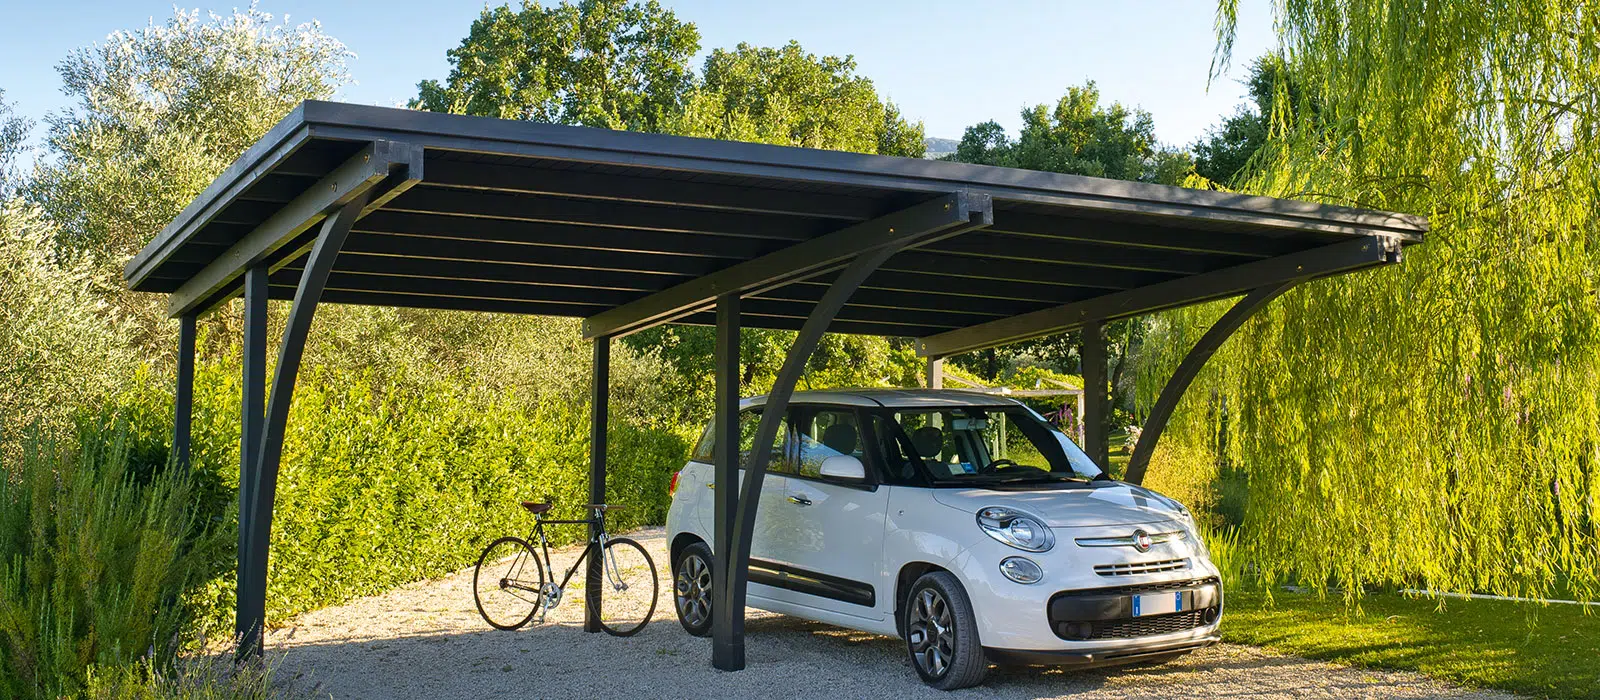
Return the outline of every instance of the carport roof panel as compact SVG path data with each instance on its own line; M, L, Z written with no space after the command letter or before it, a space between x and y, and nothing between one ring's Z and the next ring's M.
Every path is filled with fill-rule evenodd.
M869 279L832 327L847 332L923 336L1318 248L1352 238L1384 237L1402 244L1419 242L1428 225L1421 217L1260 197L988 166L544 124L325 102L304 102L255 144L127 265L126 278L132 289L171 294L261 224L372 143L387 141L422 149L417 181L356 223L322 298L332 302L587 316L796 243L961 189L988 195L994 200L994 225L900 253ZM755 327L796 328L827 282L827 276L760 293L744 303L744 323ZM288 245L272 265L272 296L291 297L304 246Z

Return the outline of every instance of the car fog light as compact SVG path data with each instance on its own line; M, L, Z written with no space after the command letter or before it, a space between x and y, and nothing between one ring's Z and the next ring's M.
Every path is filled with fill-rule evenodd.
M1029 584L1036 583L1042 579L1043 574L1042 570L1035 562L1023 557L1010 557L1001 561L999 568L1002 574L1011 581L1023 584Z

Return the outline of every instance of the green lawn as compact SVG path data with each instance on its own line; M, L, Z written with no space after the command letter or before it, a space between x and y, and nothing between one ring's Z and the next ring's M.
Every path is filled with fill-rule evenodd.
M1319 600L1309 594L1276 594L1274 607L1264 607L1261 593L1229 593L1222 635L1228 641L1267 647L1279 651L1358 666L1419 671L1433 677L1470 686L1496 688L1517 693L1560 698L1600 698L1600 615L1573 605L1538 605L1484 600L1447 600L1442 611L1437 601L1382 594L1363 599L1359 614L1337 599Z

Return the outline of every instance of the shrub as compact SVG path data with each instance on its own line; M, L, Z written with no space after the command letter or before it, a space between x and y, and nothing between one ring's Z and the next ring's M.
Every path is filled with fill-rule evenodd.
M274 666L266 664L235 664L227 654L218 656L202 657L182 660L171 669L163 670L149 663L124 666L96 667L90 670L85 700L287 700L313 697L309 691L274 682Z
M205 579L203 569L195 565L220 544L190 512L191 487L186 475L163 469L138 475L129 468L135 446L127 417L108 411L80 420L73 435L38 427L27 430L16 457L5 457L4 479L0 479L0 666L0 696L54 698L81 693L91 665L120 666L140 659L163 668L177 653L189 609L183 597Z

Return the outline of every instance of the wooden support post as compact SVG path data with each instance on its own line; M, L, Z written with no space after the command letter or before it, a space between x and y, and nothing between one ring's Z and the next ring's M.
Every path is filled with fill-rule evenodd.
M598 337L593 340L593 353L591 395L591 433L589 483L589 503L596 504L606 503L607 453L607 437L609 404L610 337ZM602 609L603 553L586 559L585 586L586 606L584 628L586 632L596 633L602 631L599 614ZM601 526L596 522L589 525L589 538L598 538Z
M256 465L264 417L268 286L268 271L264 265L247 269L244 288L244 307L243 364L237 556L239 576L237 580L235 632L239 658L259 656L260 616L243 594L244 573L252 568L253 551L248 540L252 524Z
M1084 451L1104 471L1109 473L1108 423L1110 407L1107 391L1108 361L1102 323L1096 320L1084 324L1081 330L1082 344L1080 354L1083 368L1084 394L1083 421L1085 434L1083 444Z
M734 548L733 539L737 509L739 483L740 323L739 298L737 294L724 294L716 300L715 380L714 465L714 542L712 623L713 665L720 670L736 671L744 668L743 621L742 607L735 616L730 605L731 569L727 563Z
M196 348L197 320L194 315L185 315L180 318L179 348L176 363L176 382L174 398L174 429L172 442L171 463L174 468L187 473L190 467L193 405L193 388Z
M936 358L929 357L927 364L927 385L929 389L944 389L944 374L943 369L945 360L942 357Z

